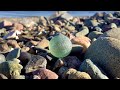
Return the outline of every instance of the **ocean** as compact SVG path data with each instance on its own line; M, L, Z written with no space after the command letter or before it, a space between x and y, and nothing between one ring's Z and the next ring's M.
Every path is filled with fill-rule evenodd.
M0 17L20 17L33 16L43 16L47 17L53 14L55 11L0 11ZM107 12L105 13L114 12L112 11L68 11L71 15L76 16L91 16L95 14L97 12Z

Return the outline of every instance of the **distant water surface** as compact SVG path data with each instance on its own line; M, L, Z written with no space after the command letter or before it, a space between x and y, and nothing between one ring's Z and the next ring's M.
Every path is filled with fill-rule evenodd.
M47 17L53 14L55 11L0 11L0 17L20 17L33 16L46 16ZM71 15L76 16L91 16L95 14L97 12L105 12L109 13L110 12L114 12L112 11L68 11Z

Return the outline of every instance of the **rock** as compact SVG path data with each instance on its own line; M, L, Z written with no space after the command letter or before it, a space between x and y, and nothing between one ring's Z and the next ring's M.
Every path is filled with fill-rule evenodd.
M23 19L20 23L22 23L25 27L29 28L35 25L37 25L37 23L30 19L25 19L27 18Z
M33 72L33 75L37 75L39 78L37 79L58 79L58 75L50 70L49 69L41 68L38 70Z
M20 60L16 59L12 59L14 60L4 62L0 64L0 73L4 74L6 77L10 78L12 76L16 76L20 75L21 71L21 69L24 67L18 63L20 63Z
M13 30L23 30L24 28L22 24L18 23L14 23L13 26Z
M65 26L64 28L71 32L74 32L75 31L75 27L73 26Z
M64 64L63 60L59 59L58 59L55 63L53 70L56 70L54 69L59 68L63 66Z
M59 20L58 20L54 23L61 26L64 24Z
M58 74L62 79L66 79L66 75L64 75L65 71L69 70L68 69L67 67L63 66L59 69Z
M90 27L94 27L99 25L100 24L96 21L98 20L93 20L87 19L84 21L84 25Z
M114 23L110 23L109 26L109 28L113 29L111 28L117 28L117 25Z
M18 75L20 76L14 76L10 78L12 79L25 79L25 76L23 75Z
M0 28L9 27L10 27L14 24L12 22L5 20L0 23Z
M29 62L31 58L31 54L30 53L21 51L19 59L20 60L22 65L24 66Z
M80 29L82 30L78 30L80 31L76 33L76 37L78 37L82 35L83 36L87 35L89 33L89 29L85 26L84 26Z
M35 46L38 44L38 41L35 41L31 40L30 43Z
M7 44L13 47L14 48L20 48L20 47L17 42L16 40L9 40L8 39Z
M62 77L62 79L68 79L68 76L73 73L76 73L78 71L75 69L71 68L67 69L69 68L65 69L63 73L61 73ZM60 69L61 69L61 68L60 67Z
M12 38L19 39L18 35L22 33L21 32L17 30L15 31L10 31L7 35L2 38L4 39L8 39Z
M6 33L6 29L5 28L1 28L3 29L0 29L0 34L2 34Z
M81 63L81 61L75 56L68 56L64 58L63 57L64 66L68 67L69 68L73 68L78 69Z
M96 30L94 31L102 32L103 30L99 27L98 26L94 28Z
M108 78L95 64L89 59L85 59L87 60L84 60L80 66L79 70L83 72L84 72L88 73L91 77L93 79L108 79Z
M77 56L76 55L80 56L81 53L82 55L83 47L83 46L75 44L73 44L71 53L69 54L73 55Z
M53 70L57 68L59 68L63 66L69 68L73 68L78 69L81 63L81 61L75 56L70 56L66 57L60 60L60 59L57 60L54 66Z
M67 20L72 20L73 19L73 15L72 17L69 13L65 13L60 16L60 17Z
M45 49L43 48L45 48L49 46L49 39L48 41L45 37L44 39L39 42L38 41L37 47Z
M0 73L0 79L8 79L6 76Z
M9 48L7 43L4 43L0 44L0 53L6 53L10 52L10 48Z
M21 51L23 52L27 52L31 49L30 48L25 46L23 47L22 47Z
M39 55L31 55L31 59L30 60L25 67L26 73L29 73L37 70L41 68L46 68L47 62L47 60L43 57Z
M91 42L92 43L98 39L94 38L93 38Z
M72 38L72 40L71 40L73 44L77 44L83 46L83 53L86 52L87 48L91 45L90 41L92 41L88 38L89 37L82 36L78 37Z
M15 49L8 53L6 59L7 60L13 60L14 58L18 58L20 55L20 48L15 48Z
M68 77L68 79L91 79L91 78L88 73L84 72L80 72L78 71L75 73L71 73Z
M94 63L95 63L100 66L100 67L104 69L104 70L108 76L109 77L113 78L118 77L119 79L120 75L120 63L119 65L120 61L119 59L120 55L119 56L120 48L120 30L118 27L117 29L113 29L106 32L93 43L88 49L85 55L85 58L83 59L88 59L88 58L92 60L93 62Z
M94 31L90 32L88 35L88 39L89 37L92 41L93 38L97 38L96 39L101 35L104 34L102 32Z
M2 54L0 54L0 63L2 63L6 61L6 59L4 55Z
M59 26L60 25L53 25L53 29L58 32L61 32L61 30Z
M100 36L99 38L104 37L108 37L115 38L119 40L120 40L120 34L119 36L120 30L120 28L114 28L112 29L111 29Z

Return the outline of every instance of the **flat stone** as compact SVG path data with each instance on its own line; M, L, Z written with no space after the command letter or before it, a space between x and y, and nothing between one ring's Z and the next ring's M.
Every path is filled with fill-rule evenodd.
M23 30L24 28L22 24L18 23L14 23L13 25L13 29L16 30Z
M4 74L0 73L0 79L8 79Z
M33 72L33 75L37 75L38 77L35 79L58 79L58 75L54 72L48 69L42 68L41 68L38 70Z
M16 40L9 40L8 39L7 44L13 47L14 48L20 48L20 47L17 42Z
M90 59L87 59L83 61L79 68L80 71L86 72L90 75L92 79L108 79L108 77L100 70L101 69L97 67Z
M5 56L2 54L0 54L0 63L7 61L6 60Z
M14 24L12 22L5 20L0 23L0 28L9 27L10 27Z
M6 53L10 52L10 48L9 48L7 43L4 43L0 44L0 53Z
M7 54L6 60L11 60L15 58L18 58L20 55L20 48L15 48L15 49L8 53L8 56Z
M21 32L17 30L15 31L10 31L7 35L2 38L4 39L8 39L12 38L19 39L18 35L22 33Z
M39 42L38 41L37 47L45 49L43 48L45 48L49 46L49 39L48 41L45 37L44 39Z
M41 68L46 68L47 62L47 60L43 57L39 55L31 55L31 59L30 60L25 67L26 73L32 72L37 70Z
M19 59L20 59L22 65L25 66L26 66L26 64L30 61L31 57L31 54L30 53L21 51Z
M61 15L61 18L63 18L67 20L69 20L73 19L73 16L68 13L65 13Z

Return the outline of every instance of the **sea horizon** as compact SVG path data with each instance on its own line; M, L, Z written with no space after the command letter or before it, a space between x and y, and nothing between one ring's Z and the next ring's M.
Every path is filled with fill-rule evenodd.
M24 17L37 16L43 16L48 17L54 14L55 11L0 11L0 18L11 17ZM114 11L69 11L67 12L73 16L91 16L95 14L97 12L103 12L110 13Z

